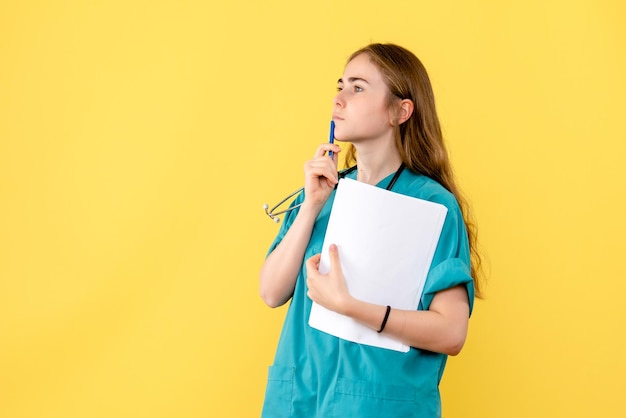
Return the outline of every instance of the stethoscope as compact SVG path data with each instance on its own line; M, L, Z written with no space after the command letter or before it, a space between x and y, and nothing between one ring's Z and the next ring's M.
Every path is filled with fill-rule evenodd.
M264 204L263 207L267 215L276 223L280 222L278 215L286 214L299 207L303 204L301 203L277 212L275 211L288 201L294 196L300 193L304 190L304 186L290 194L270 209L268 204ZM404 162L402 163L385 189L390 191L405 168ZM356 165L337 173L340 180L357 169Z

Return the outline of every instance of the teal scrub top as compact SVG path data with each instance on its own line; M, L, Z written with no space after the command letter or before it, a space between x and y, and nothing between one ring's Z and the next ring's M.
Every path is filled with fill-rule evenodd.
M441 406L438 388L448 355L412 348L406 353L350 342L311 328L308 323L312 302L307 295L305 260L321 251L334 196L333 192L316 220L286 316L273 364L270 368L262 414L266 418L295 417L311 418L352 417L366 418L397 417L432 418L441 416ZM469 246L464 222L457 202L453 195L434 180L405 168L391 191L446 205L448 210L439 242L437 246L418 309L427 310L437 292L459 285L466 285L471 313L474 299L474 288L470 270ZM298 213L296 208L287 214L276 238L270 248L268 254L280 243ZM378 187L386 188L393 175L379 182ZM300 203L303 199L302 193L293 204ZM346 177L356 178L356 171Z

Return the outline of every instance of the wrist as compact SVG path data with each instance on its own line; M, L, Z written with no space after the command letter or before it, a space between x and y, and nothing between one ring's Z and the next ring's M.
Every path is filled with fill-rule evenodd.
M301 206L300 211L303 212L309 216L312 216L313 218L317 218L323 207L325 202L319 203L317 204L305 199Z
M348 294L342 304L342 312L339 313L346 316L355 318L359 309L359 302L361 302Z

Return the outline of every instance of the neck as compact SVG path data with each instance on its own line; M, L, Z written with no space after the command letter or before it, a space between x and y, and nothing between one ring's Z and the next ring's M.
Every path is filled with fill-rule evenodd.
M402 162L400 155L393 141L388 141L387 143L381 144L354 144L357 151L357 165L358 169L357 180L368 184L375 185L382 180L391 174L396 172Z

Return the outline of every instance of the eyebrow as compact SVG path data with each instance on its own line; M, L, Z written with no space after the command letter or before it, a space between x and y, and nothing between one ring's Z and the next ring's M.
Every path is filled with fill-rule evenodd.
M352 83L356 81L360 81L369 84L365 79L358 77L350 77L349 76L348 81ZM343 78L339 78L337 81L337 83L344 83Z

